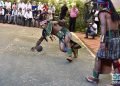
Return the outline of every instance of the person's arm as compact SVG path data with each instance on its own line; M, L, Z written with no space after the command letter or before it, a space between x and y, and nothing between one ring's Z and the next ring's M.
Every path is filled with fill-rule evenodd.
M106 14L103 12L102 11L99 15L99 17L101 24L101 30L100 43L100 47L103 49L105 49L105 38L106 30L107 26L106 28L107 24L105 23L107 23L106 18Z
M35 46L30 49L33 51L42 43L43 39L44 40L48 41L46 37L47 37L46 32L44 29L42 32L42 35L38 41L37 41Z
M104 37L106 33L106 27L107 29L106 24L106 16L104 12L102 13L100 13L99 16L101 24L101 42L104 42Z
M44 39L44 37L42 35L38 41L37 41L35 46L31 48L31 51L33 51L41 44Z

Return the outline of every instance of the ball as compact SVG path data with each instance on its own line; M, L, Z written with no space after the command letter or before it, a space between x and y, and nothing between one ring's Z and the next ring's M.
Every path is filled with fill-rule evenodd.
M41 52L43 49L43 47L41 46L37 46L36 50L39 52Z

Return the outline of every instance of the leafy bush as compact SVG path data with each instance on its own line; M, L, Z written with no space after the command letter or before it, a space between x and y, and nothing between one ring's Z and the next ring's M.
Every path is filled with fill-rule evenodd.
M84 31L84 29L86 26L85 22L84 21L84 9L85 11L84 6L84 2L81 0L68 0L66 3L69 9L73 4L74 3L76 3L76 5L79 10L79 15L76 21L76 31ZM58 2L55 0L35 0L37 2L47 3L55 6L56 8L56 14L54 15L59 16L62 5L65 3L65 0L58 0ZM67 19L66 17L68 23L69 21L69 16L67 13ZM22 0L26 2L29 1L27 0ZM13 2L16 0L11 0ZM34 0L28 0L30 1L34 1Z

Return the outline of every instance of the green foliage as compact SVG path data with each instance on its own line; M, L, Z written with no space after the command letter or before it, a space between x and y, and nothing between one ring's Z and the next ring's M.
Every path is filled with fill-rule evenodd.
M84 21L84 10L85 12L84 7L85 9L84 4L82 1L78 0L76 2L76 6L78 7L79 11L79 15L76 22L76 31L84 31L84 29L86 26L85 22Z
M79 0L74 1L72 0L68 0L68 2L66 3L69 9L70 9L72 5L74 5L75 2L78 9L79 9L79 13L78 17L76 21L76 31L83 31L86 29L84 29L86 26L86 24L84 20L84 12L85 8L84 10L85 6L84 8L84 2L83 2ZM64 1L60 0L58 4L55 4L56 8L56 15L59 15L61 9L60 9L63 4L65 3L64 0L62 0ZM68 13L66 18L67 22L67 26L69 22L69 15Z
M76 3L76 5L79 10L79 15L76 21L76 31L84 31L84 29L86 26L85 22L84 21L84 10L85 12L84 2L81 0L69 0L66 2L64 1L66 0L58 0L58 3L57 0L22 0L26 2L29 1L34 1L44 3L48 3L50 5L54 5L56 9L56 14L54 15L59 16L61 8L64 3L66 3L68 7L70 9L72 5ZM66 17L67 21L68 23L69 21L69 16L68 15L70 14L67 14L67 19ZM15 0L11 0L12 2Z

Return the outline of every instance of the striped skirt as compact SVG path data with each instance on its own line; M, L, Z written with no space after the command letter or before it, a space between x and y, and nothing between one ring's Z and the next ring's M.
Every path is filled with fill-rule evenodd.
M118 31L111 31L111 36L109 36L109 32L107 30L105 38L105 49L103 49L99 48L97 53L97 57L103 59L101 58L105 59L114 60L118 60L120 57L120 40Z

